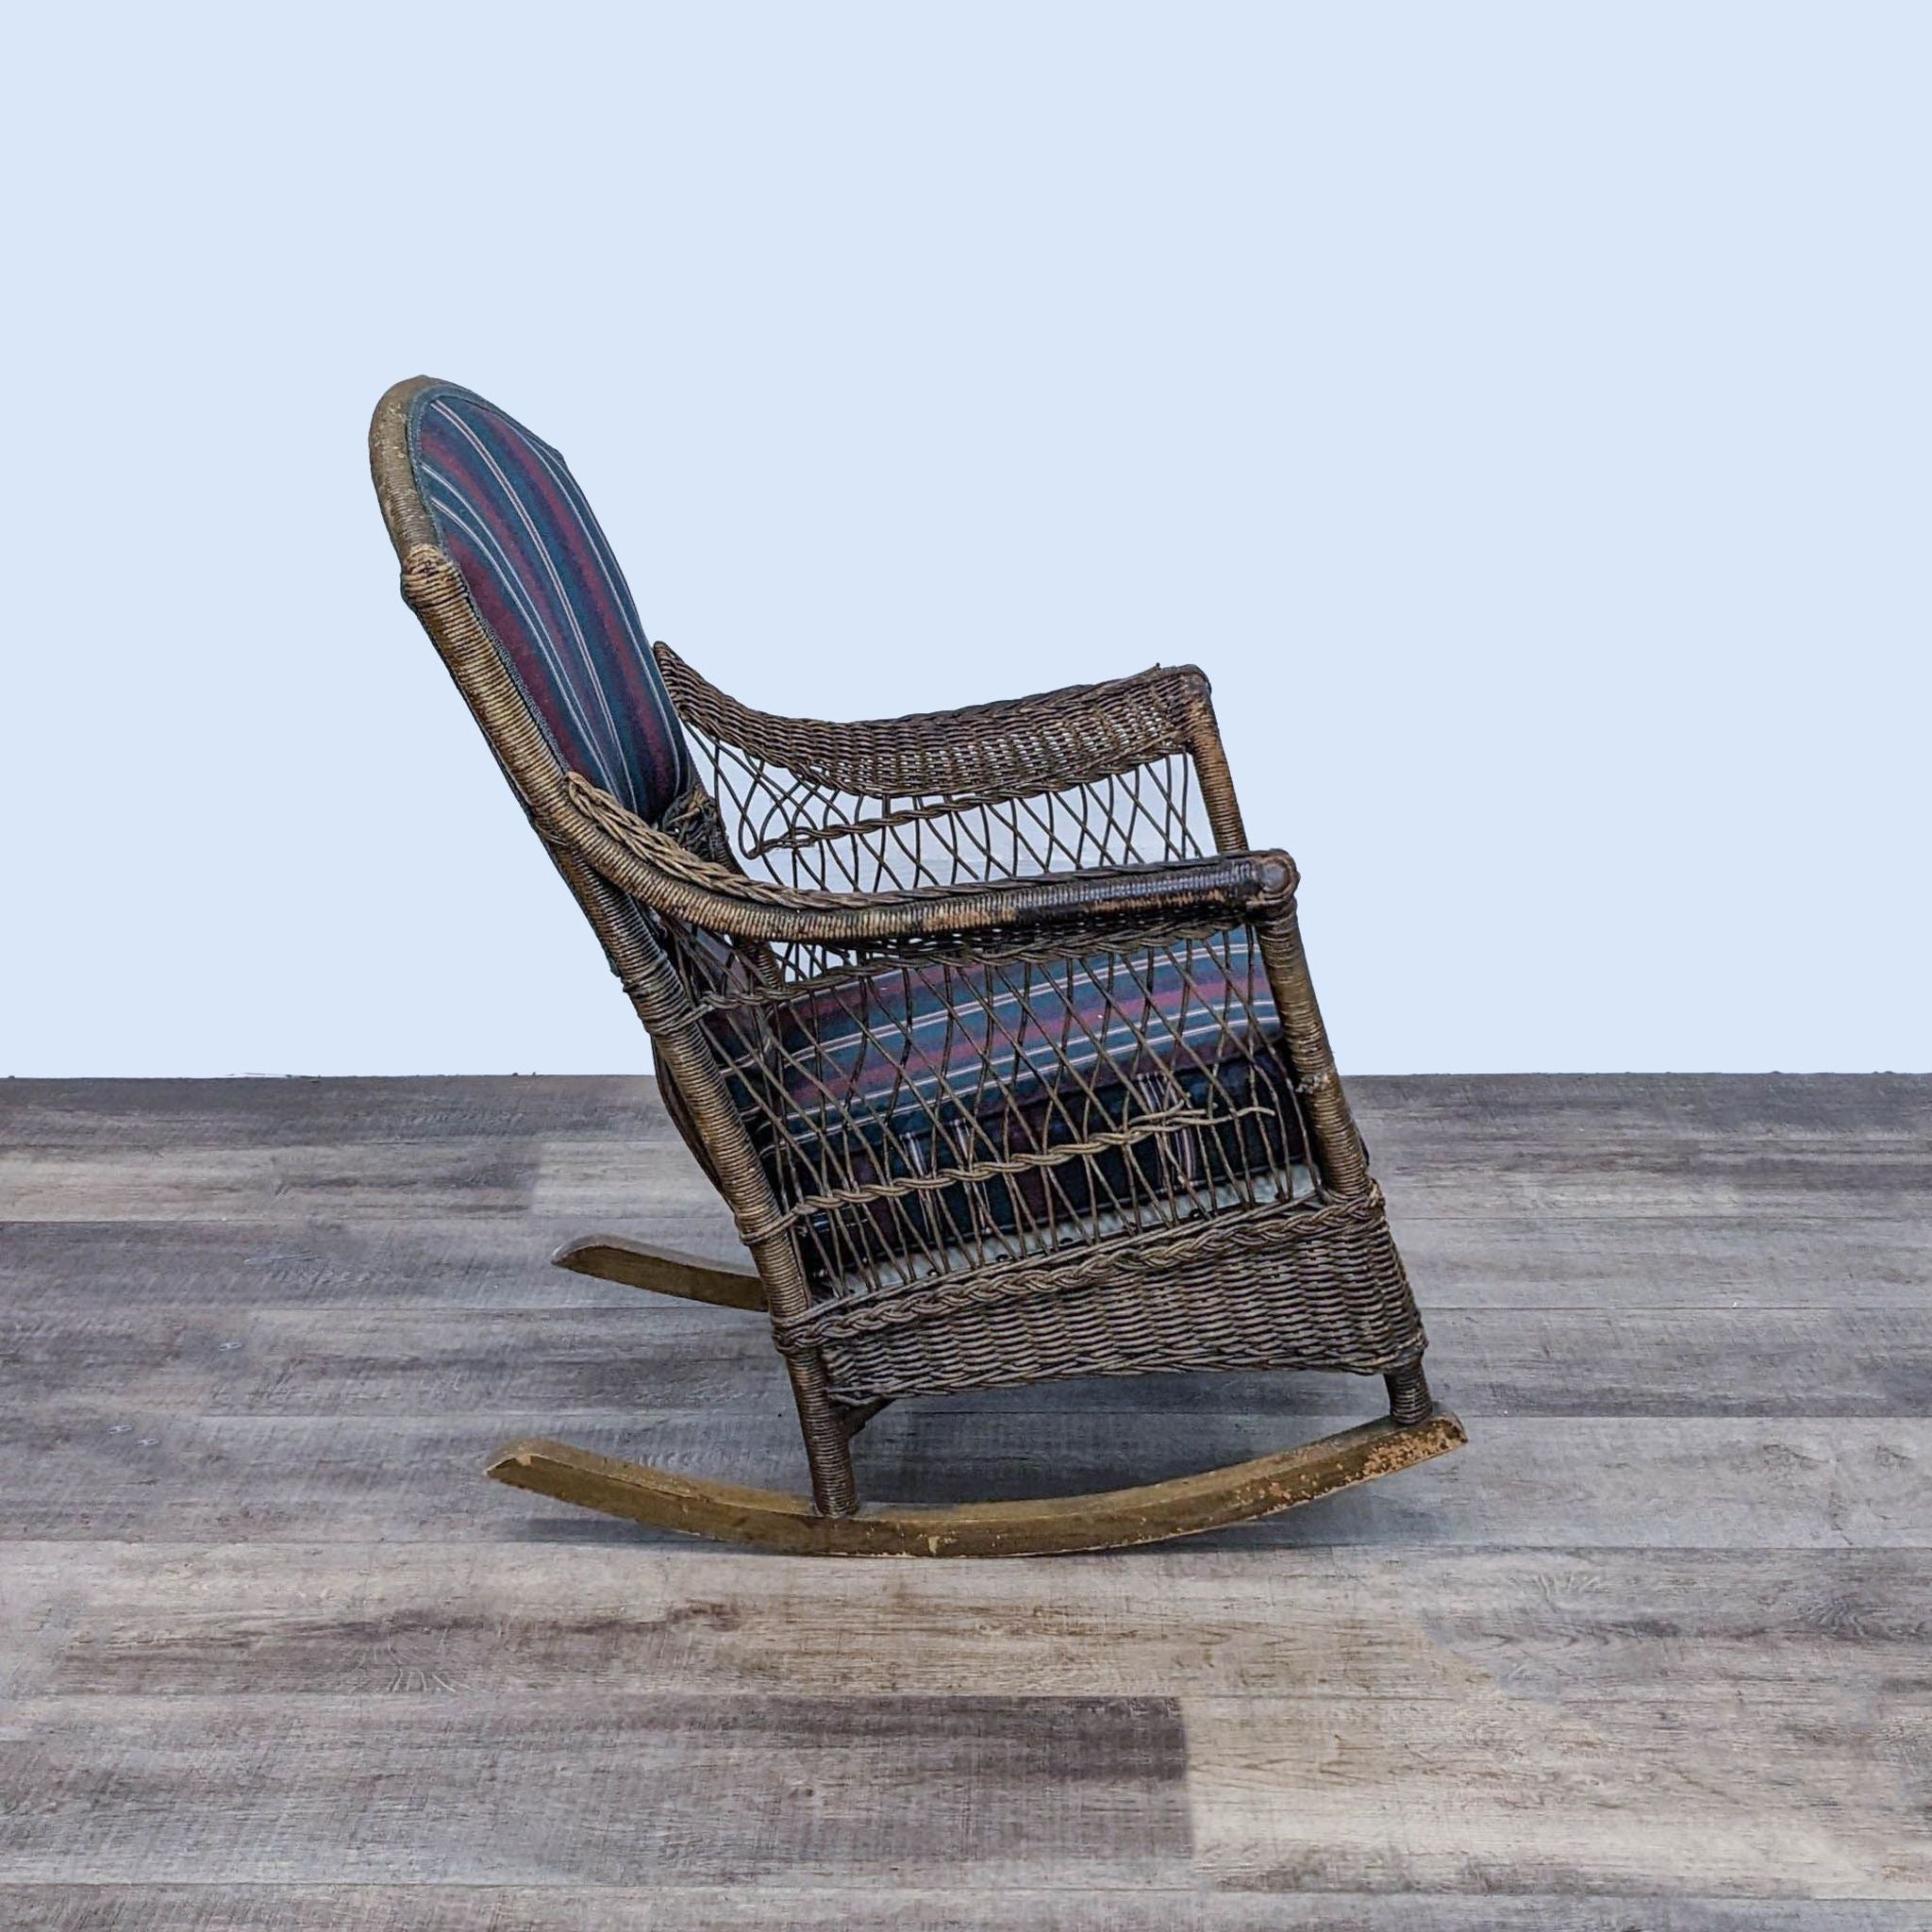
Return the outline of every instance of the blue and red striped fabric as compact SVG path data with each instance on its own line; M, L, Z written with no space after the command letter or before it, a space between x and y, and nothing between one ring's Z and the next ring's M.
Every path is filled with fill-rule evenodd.
M411 445L420 486L444 545L561 760L652 822L690 785L691 770L683 734L617 561L561 457L491 405L460 388L438 387L422 393L412 405Z
M1267 1179L1285 1195L1307 1191L1306 1151L1276 1008L1251 929L1240 926L1207 939L1077 958L905 966L801 991L774 1016L778 1114L763 1137L759 1152L783 1203L816 1203L800 1224L802 1263L814 1281L862 1278L952 1249L985 1259L1023 1251L1064 1226L1108 1215L1124 1225L1172 1217L1177 1182L1195 1205L1217 1194ZM1183 1109L1193 1119L1157 1129L1153 1116ZM1099 1135L1101 1151L1057 1160Z
M1096 1091L1155 1074L1194 1073L1265 1051L1281 1031L1267 976L1247 931L1238 928L1208 941L1061 963L901 970L831 987L793 1002L778 1015L782 1078L796 1129L813 1122L907 1128L930 1120L995 1110L1065 1081Z

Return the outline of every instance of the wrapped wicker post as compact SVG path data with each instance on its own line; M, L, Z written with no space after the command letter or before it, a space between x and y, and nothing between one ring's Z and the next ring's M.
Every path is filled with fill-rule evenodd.
M1259 1515L1456 1447L1461 1429L1428 1395L1421 1323L1334 1066L1299 941L1291 859L1247 844L1204 675L1188 666L938 714L843 725L765 715L723 693L665 645L648 646L616 562L561 458L491 405L456 386L417 377L384 396L371 430L373 471L410 604L427 629L653 1039L665 1104L735 1217L748 1265L729 1271L611 1236L571 1243L560 1264L646 1289L767 1312L797 1399L812 1501L679 1476L549 1441L515 1444L491 1469L502 1480L658 1525L826 1554L1022 1554L1142 1541ZM1387 1379L1388 1415L1336 1436L1203 1475L1106 1494L941 1508L860 1505L850 1441L890 1401L1068 1376L1257 1369L1339 1371Z

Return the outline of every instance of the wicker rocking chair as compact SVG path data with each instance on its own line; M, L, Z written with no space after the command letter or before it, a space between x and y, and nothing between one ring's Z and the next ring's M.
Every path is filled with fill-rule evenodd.
M492 406L456 386L417 377L385 395L371 425L373 472L409 605L427 629L653 1040L663 1101L736 1219L749 1265L731 1270L612 1236L575 1241L554 1257L564 1268L672 1295L768 1313L796 1401L811 1478L811 1500L678 1475L548 1441L514 1444L490 1469L503 1482L650 1524L808 1554L1025 1555L1138 1543L1257 1517L1453 1449L1465 1438L1424 1380L1424 1335L1330 1055L1298 938L1290 858L1248 846L1203 675L1185 666L931 716L841 725L763 715L725 696L663 644L649 648L617 565L562 459ZM850 1441L874 1413L898 1398L1068 1376L1270 1368L1384 1376L1389 1413L1334 1436L1210 1473L1107 1493L941 1507L859 1505Z

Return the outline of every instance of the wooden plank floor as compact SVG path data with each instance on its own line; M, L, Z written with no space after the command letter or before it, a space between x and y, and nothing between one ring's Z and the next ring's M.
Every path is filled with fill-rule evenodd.
M760 1319L659 1300L545 1268L563 1237L608 1227L724 1255L731 1231L642 1080L0 1082L0 1927L244 1928L750 1928L1222 1932L1349 1926L1367 1932L1905 1932L1932 1917L1932 1078L1764 1076L1363 1079L1353 1087L1430 1324L1434 1380L1472 1429L1466 1452L1264 1524L1149 1552L1027 1564L814 1564L658 1538L483 1482L478 1466L501 1441L538 1430L683 1467L795 1488L801 1459ZM1374 1389L1348 1380L1237 1377L1091 1384L894 1408L859 1443L872 1494L936 1498L1108 1485L1255 1454L1373 1411Z

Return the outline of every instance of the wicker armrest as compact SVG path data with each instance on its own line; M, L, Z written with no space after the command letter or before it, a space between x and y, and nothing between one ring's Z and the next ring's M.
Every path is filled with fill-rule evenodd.
M1209 681L1193 666L1157 667L1124 678L1064 688L1039 695L895 719L837 724L783 717L752 709L711 684L661 641L655 652L679 716L702 735L838 791L871 798L971 797L980 799L1022 797L1099 779L1193 747L1209 703Z
M1147 915L1188 921L1208 913L1235 921L1291 905L1298 877L1291 859L1280 851L1240 852L1190 860L991 879L961 888L922 887L867 893L801 890L754 878L696 855L677 840L644 822L581 774L570 773L564 788L568 812L561 828L584 862L624 891L664 913L739 939L862 946L902 940L1008 930L1040 929Z

